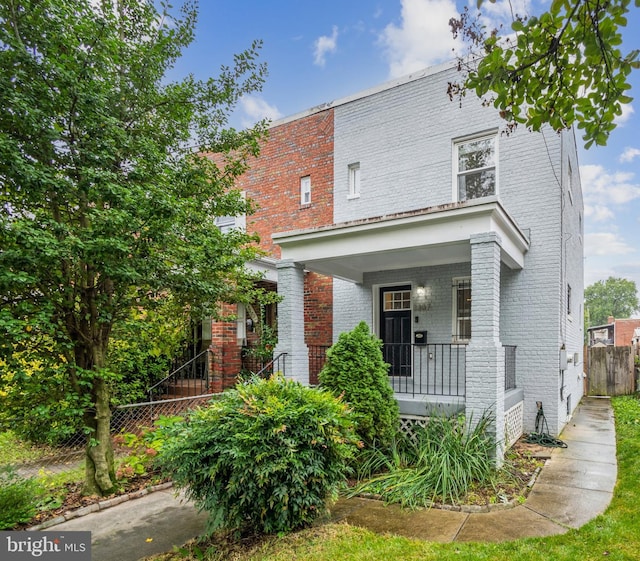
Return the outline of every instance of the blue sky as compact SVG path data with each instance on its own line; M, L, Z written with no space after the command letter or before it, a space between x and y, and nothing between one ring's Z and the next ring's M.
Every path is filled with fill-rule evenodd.
M260 58L268 64L269 74L263 91L242 101L232 124L239 127L263 117L274 119L294 114L314 106L358 92L396 77L451 59L454 45L448 26L449 18L458 14L464 3L443 0L200 0L200 13L195 40L171 74L174 79L192 73L201 78L217 75L220 65L231 63L233 54L246 49L255 38L265 41ZM635 71L632 77L634 103L627 106L606 147L596 147L586 151L579 137L581 179L585 202L585 286L609 276L633 279L640 290L640 112L640 71ZM624 38L624 52L640 48L640 9L632 9ZM513 0L511 4L517 13L539 14L550 3ZM486 16L496 22L507 13L509 5L502 0L492 4L487 1L483 7Z

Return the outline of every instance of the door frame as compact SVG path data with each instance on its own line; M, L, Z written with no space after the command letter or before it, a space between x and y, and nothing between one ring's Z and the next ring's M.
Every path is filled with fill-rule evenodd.
M372 286L374 310L373 311L373 331L378 338L382 339L382 322L384 314L382 307L382 294L386 291L395 289L399 290L408 289L410 293L409 322L410 326L409 344L413 344L414 332L414 318L413 299L414 283L410 281L400 282L394 282L377 284ZM407 378L413 378L413 362L411 359L411 364ZM410 352L412 355L412 346ZM391 372L389 375L394 376Z

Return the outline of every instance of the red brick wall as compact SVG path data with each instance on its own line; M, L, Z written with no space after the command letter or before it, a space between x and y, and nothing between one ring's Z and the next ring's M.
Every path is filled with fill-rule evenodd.
M333 109L325 111L271 128L268 139L262 147L260 156L249 164L250 168L237 184L258 206L256 213L247 217L247 229L260 235L261 245L273 257L280 258L280 249L271 241L271 234L298 229L304 229L333 224ZM311 179L311 205L300 205L300 178L308 175Z
M210 348L213 352L213 363L210 368L211 392L217 393L236 384L236 375L241 371L241 347L237 338L237 327L235 321L213 321L212 326L212 338ZM222 304L222 314L237 314L237 304Z
M614 325L615 339L614 346L630 346L633 337L634 331L636 328L640 327L640 319L616 319Z
M309 345L330 345L332 342L332 317L333 295L333 279L330 277L309 272L305 278L305 304L304 308L305 322L305 342Z
M305 341L309 347L309 384L318 384L318 373L324 363L324 349L315 347L330 346L332 342L333 278L309 272L305 277L305 300L304 304L305 326Z
M333 182L334 120L333 109L324 111L272 127L258 157L249 162L250 169L236 183L237 188L245 192L247 197L255 202L258 208L254 215L247 216L247 230L259 234L261 247L272 257L280 258L280 248L271 241L272 233L330 225L333 221ZM305 280L305 338L308 345L330 345L332 336L332 279L310 273ZM240 371L241 357L235 334L235 322L213 324L212 349L215 354L216 387L224 388L232 384L232 376ZM300 193L300 179L305 176L311 176L311 204L301 206ZM315 373L311 372L311 383L315 383Z

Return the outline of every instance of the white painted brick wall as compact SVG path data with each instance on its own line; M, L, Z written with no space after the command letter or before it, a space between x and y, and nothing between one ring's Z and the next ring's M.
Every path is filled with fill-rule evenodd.
M524 415L525 431L533 430L537 401L542 401L551 432L557 433L566 420L566 401L560 401L559 351L563 342L571 354L578 351L581 361L564 373L565 395L571 394L574 407L581 397L583 265L583 246L580 222L583 211L575 144L572 133L557 134L551 130L533 134L520 127L513 135L498 135L498 197L507 211L529 238L531 243L522 271L513 271L501 265L500 342L517 346L517 386L524 389L525 400ZM470 95L465 99L462 109L446 95L447 82L456 77L455 70L442 72L335 107L334 222L385 215L452 202L453 180L452 143L455 138L497 129L504 125L493 109L484 107ZM429 341L448 342L451 336L451 278L470 274L470 263L453 266L366 274L362 287L338 281L334 285L334 340L342 330L350 329L361 319L374 323L371 286L393 282L433 283L434 301L430 310L420 317L415 329L429 329ZM348 165L360 161L361 179L361 197L348 201ZM575 312L572 319L566 317L566 282L572 285ZM572 204L567 195L566 161L571 161L573 174Z

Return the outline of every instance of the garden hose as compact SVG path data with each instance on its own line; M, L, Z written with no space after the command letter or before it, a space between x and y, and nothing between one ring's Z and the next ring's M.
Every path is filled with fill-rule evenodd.
M551 436L548 431L548 425L543 411L542 402L537 402L538 410L535 421L535 431L531 433L525 438L525 442L540 445L546 447L550 447L567 448L567 444L561 440Z

